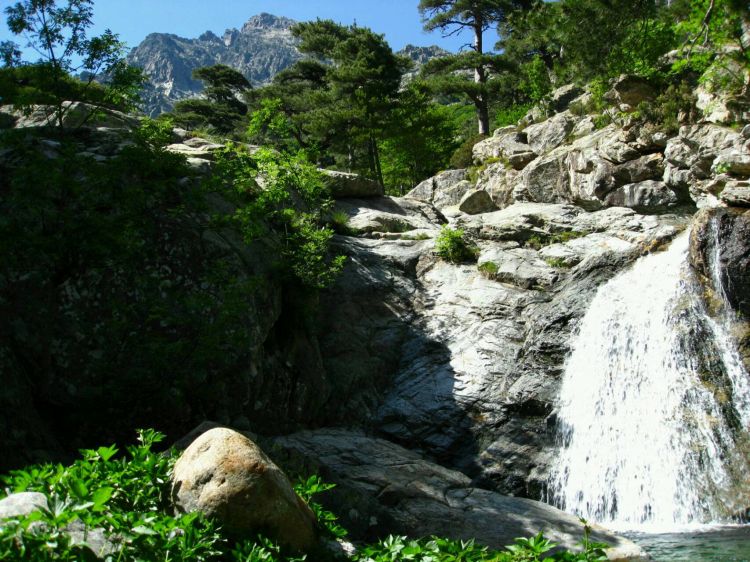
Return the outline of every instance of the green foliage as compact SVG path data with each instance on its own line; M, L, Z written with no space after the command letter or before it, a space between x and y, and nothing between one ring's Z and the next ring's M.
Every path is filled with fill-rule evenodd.
M208 67L202 67L194 70L192 74L193 78L205 82L205 88L203 92L204 98L182 100L176 103L173 112L174 121L179 125L191 129L208 126L217 132L226 134L234 130L248 111L247 105L238 99L251 89L251 85L241 73L225 65L220 64Z
M0 479L7 494L30 491L40 492L48 498L50 509L4 522L0 529L0 559L9 562L76 561L96 559L86 545L72 542L67 527L75 524L89 534L96 529L104 532L114 549L106 554L108 560L145 560L265 562L302 562L306 557L289 556L274 542L262 536L235 543L224 535L220 527L197 512L175 515L170 499L171 477L176 454L154 452L154 446L163 440L163 435L152 430L139 430L137 445L127 446L124 455L114 446L81 451L82 458L69 466L47 464L14 471ZM295 487L333 537L343 537L347 532L336 524L336 517L313 501L315 496L333 488L315 476L301 480Z
M403 195L421 181L437 173L446 163L455 149L456 128L451 122L452 114L451 110L432 102L426 89L421 84L413 83L401 92L391 111L380 151L384 183L388 194Z
M521 65L520 70L522 77L519 86L519 90L534 104L539 104L545 101L552 88L549 72L542 59L538 54L529 61Z
M499 109L495 112L495 117L493 123L494 127L498 128L510 125L515 125L530 111L533 106L531 103L523 103Z
M2 479L8 493L31 491L43 493L49 500L49 509L7 522L0 529L0 558L10 561L93 560L91 551L84 545L73 543L65 529L72 524L79 525L88 532L101 528L113 544L112 560L214 560L227 545L215 525L196 513L173 516L170 501L170 477L175 457L154 452L153 446L164 438L162 434L149 430L141 430L136 445L127 447L125 455L119 455L115 446L81 451L83 458L68 467L61 465L44 465L13 472Z
M507 546L506 550L510 551L513 555L514 560L521 562L536 562L540 560L544 554L554 548L556 544L544 537L541 531L536 536L528 538L517 538L514 545Z
M354 26L342 26L330 20L320 20L313 22L304 22L293 27L292 32L299 41L298 49L302 52L328 64L315 61L301 61L277 76L272 86L255 93L254 100L271 99L283 100L280 105L289 121L289 131L300 148L332 152L341 164L349 170L367 174L383 183L383 172L381 162L381 147L393 105L397 99L402 75L408 66L407 61L396 56L382 36L374 33L370 29Z
M693 88L686 82L669 85L656 99L650 102L643 102L637 107L642 118L655 125L661 130L672 135L678 131L682 119L686 121L694 121L697 117L698 111L695 105L696 100Z
M474 163L473 150L474 145L488 137L485 135L476 135L464 141L451 157L450 162L451 169L462 169L471 167Z
M107 30L100 36L89 38L86 33L92 24L93 12L93 0L68 0L59 6L57 0L23 0L5 9L8 26L12 33L23 36L28 41L27 45L40 55L39 61L31 65L32 69L23 72L18 50L9 43L4 44L2 57L6 66L14 70L1 81L14 82L16 87L2 92L3 102L25 107L38 103L50 104L54 107L57 124L62 127L67 108L63 105L63 101L83 101L127 109L134 108L143 76L140 71L128 66L124 61L124 46L112 32ZM32 77L31 84L24 84L23 74ZM76 75L85 76L82 81L70 77ZM94 82L103 77L103 85Z
M506 19L509 13L515 10L527 9L534 3L529 0L420 0L418 8L423 19L425 31L441 30L444 34L451 35L467 29L474 34L474 41L470 46L471 50L432 60L423 69L423 75L432 77L433 88L437 91L446 94L461 94L475 106L478 124L478 133L486 135L490 133L490 115L489 110L495 88L493 83L497 81L496 75L513 69L505 57L488 53L483 46L483 32ZM472 71L473 79L469 78L466 71Z
M348 535L348 531L338 524L338 517L333 513L327 510L320 504L314 501L313 498L318 495L335 488L335 484L325 483L318 475L313 475L307 478L299 478L294 486L296 492L309 506L315 514L318 521L324 527L326 531L331 537L341 539Z
M324 217L332 203L320 172L308 162L304 154L287 154L264 148L250 154L242 147L229 144L223 151L217 153L215 165L208 183L210 189L221 192L238 206L231 220L241 231L247 244L275 233L283 260L279 265L308 287L323 288L330 285L343 267L345 256L330 256L329 243L334 231L325 225Z
M465 240L463 231L459 229L453 229L447 226L443 226L440 233L436 239L435 250L439 257L449 262L456 263L460 263L476 259L478 252L477 248Z
M4 521L0 529L0 558L7 562L84 561L97 559L87 545L71 541L68 528L73 524L87 533L103 532L111 546L106 559L116 561L125 560L201 562L302 562L308 557L290 555L266 537L237 540L226 536L220 527L197 512L175 515L170 499L171 478L176 456L174 452L158 453L153 449L165 436L152 430L139 430L137 444L126 447L124 454L114 446L81 451L82 458L69 466L46 464L15 471L0 478L7 494L29 491L40 492L48 498L49 509ZM490 562L537 562L555 546L540 533L530 539L518 539L503 551L494 551L473 542L434 537L414 541L400 536L390 536L374 544L361 546L352 559L356 562ZM331 538L343 538L347 533L337 522L337 517L313 500L335 487L314 475L298 480L294 487L296 492L312 509ZM544 559L553 562L603 562L606 558L603 549L607 546L590 541L590 527L583 519L584 529L581 551L576 553L561 551Z
M498 272L498 266L493 262L485 262L477 266L478 270L482 275L488 279L493 280L495 279Z
M606 545L590 542L588 538L591 528L585 527L581 552L560 551L553 554L547 554L558 545L545 538L541 532L534 537L516 539L515 544L508 547L503 551L496 551L475 544L474 540L464 541L434 537L418 540L411 540L402 536L390 536L374 544L365 546L355 555L355 562L485 562L539 562L543 560L549 562L601 562L607 560L603 550Z

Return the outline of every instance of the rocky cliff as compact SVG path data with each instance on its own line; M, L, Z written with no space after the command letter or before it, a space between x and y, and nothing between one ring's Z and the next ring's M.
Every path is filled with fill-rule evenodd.
M598 287L642 255L659 250L693 222L692 266L704 276L707 293L724 291L739 320L741 352L747 362L747 208L750 204L750 128L703 122L687 124L670 134L627 115L627 104L620 99L624 117L604 127L572 108L576 95L559 95L556 110L534 123L500 129L474 148L476 169L443 171L400 199L362 189L357 178L337 177L337 216L347 215L346 233L335 237L336 248L349 257L346 267L334 286L313 298L285 288L271 277L267 251L255 247L243 250L223 234L175 225L153 270L155 287L195 274L207 258L256 279L263 278L242 308L240 321L248 330L243 349L231 356L221 372L168 388L163 401L141 412L144 423L165 422L175 432L205 418L271 435L328 426L342 428L341 432L318 430L272 441L287 454L302 451L323 472L356 488L351 506L361 502L360 493L378 498L358 524L368 527L371 513L384 513L380 503L401 506L392 527L399 530L415 519L408 483L390 491L382 489L383 470L350 465L369 463L367 456L353 460L352 451L385 449L418 464L422 459L460 472L445 477L460 481L462 498L442 501L461 511L483 493L480 489L537 499L543 496L555 447L556 399L571 338ZM9 441L30 439L42 450L60 434L52 415L33 412L46 403L68 416L64 431L88 430L69 421L100 406L101 396L80 392L91 382L68 363L57 365L36 388L29 388L28 365L16 365L4 398L5 425L24 429ZM61 319L108 311L108 300L86 298L118 291L120 279L87 272L56 287L50 301L61 306ZM126 131L114 136L112 125L92 129L78 139L79 156L109 159L129 145ZM189 155L188 164L196 174L210 173L217 144L176 131L167 152ZM460 230L476 251L476 262L449 263L436 256L435 242L446 225ZM32 358L40 336L24 326L13 353L26 346ZM132 396L107 396L109 417L131 405ZM12 115L16 128L36 127L35 116ZM53 141L38 141L45 159L59 158ZM13 152L5 153L3 166L13 171ZM440 495L447 482L419 494ZM351 484L352 474L360 474L365 486ZM44 355L50 362L61 357L58 351ZM165 386L155 372L154 390ZM477 535L474 528L461 530L461 536ZM98 347L84 350L95 358ZM494 495L487 502L505 502ZM121 353L120 361L135 360Z

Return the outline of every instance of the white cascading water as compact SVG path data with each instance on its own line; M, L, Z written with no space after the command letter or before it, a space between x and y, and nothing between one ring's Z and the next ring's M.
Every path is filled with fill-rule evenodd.
M589 520L616 527L667 529L689 524L730 521L732 515L746 507L750 463L745 452L738 452L738 436L750 431L750 382L729 333L731 318L727 312L718 322L709 317L700 295L700 289L687 263L689 233L682 233L665 252L648 255L601 287L582 321L566 366L558 407L558 440L560 448L549 480L548 501ZM720 389L706 376L705 360L698 351L710 339L716 340L707 347L713 366L719 365L725 385ZM720 275L718 256L713 256L714 275Z

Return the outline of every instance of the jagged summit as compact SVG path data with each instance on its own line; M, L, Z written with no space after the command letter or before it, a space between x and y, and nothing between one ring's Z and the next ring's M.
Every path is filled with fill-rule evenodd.
M250 32L256 30L267 30L272 29L283 30L287 30L295 24L296 20L281 16L276 16L265 12L251 17L241 28L241 32Z

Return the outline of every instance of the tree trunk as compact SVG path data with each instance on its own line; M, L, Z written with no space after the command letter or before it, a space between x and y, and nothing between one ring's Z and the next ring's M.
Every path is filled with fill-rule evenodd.
M474 82L482 86L482 92L476 99L475 103L478 121L478 132L482 135L489 135L489 113L487 101L484 91L487 79L486 72L484 65L480 64L475 68L474 77ZM475 35L473 48L479 56L483 54L483 21L480 13L475 15L474 32Z
M381 187L384 187L384 183L381 164L380 159L379 152L376 140L372 134L370 134L371 151L375 169L376 176L379 183Z

